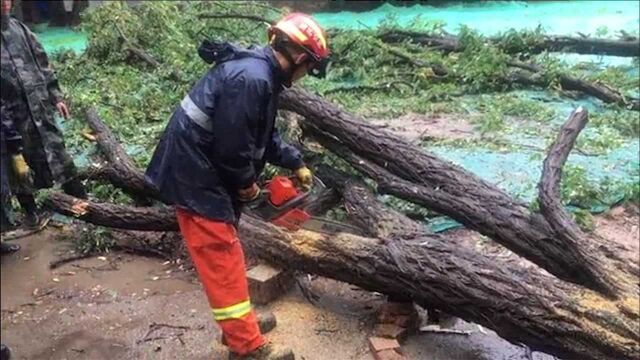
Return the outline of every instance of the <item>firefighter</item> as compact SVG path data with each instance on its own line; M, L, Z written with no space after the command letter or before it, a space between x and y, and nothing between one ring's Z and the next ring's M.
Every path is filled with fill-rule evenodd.
M274 126L278 97L281 91L307 74L321 77L325 75L329 52L326 33L311 16L293 12L268 29L269 46L263 47L253 46L247 49L230 44L204 42L198 51L201 57L214 65L195 85L183 99L173 114L156 149L146 172L147 180L157 188L167 202L175 205L179 227L208 298L214 318L222 329L224 341L230 350L230 359L294 359L292 350L268 342L261 332L249 299L243 251L237 235L237 227L242 203L251 201L259 195L260 189L256 182L266 162L293 170L302 185L309 188L312 184L312 172L306 167L298 150L282 141L278 131Z

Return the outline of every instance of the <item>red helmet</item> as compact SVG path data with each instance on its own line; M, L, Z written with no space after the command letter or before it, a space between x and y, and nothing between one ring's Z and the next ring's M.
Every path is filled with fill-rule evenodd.
M286 36L287 40L299 45L312 59L317 65L315 69L324 76L329 56L329 51L327 37L326 33L311 16L301 13L291 13L269 28L269 37L270 41L274 41L279 33ZM311 74L318 76L317 72Z

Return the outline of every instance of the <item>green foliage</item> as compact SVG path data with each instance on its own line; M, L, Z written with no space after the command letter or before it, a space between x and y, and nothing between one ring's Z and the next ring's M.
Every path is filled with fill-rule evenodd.
M478 110L481 114L473 121L479 125L478 129L483 134L499 132L505 130L508 124L520 127L526 122L543 123L548 122L557 116L556 111L544 104L534 100L528 99L513 93L507 93L503 94L483 95L475 97L468 101L469 105Z
M561 192L561 199L567 204L569 204L583 208L588 208L592 200L600 198L602 194L597 187L592 184L587 178L586 171L583 167L566 164L563 170Z
M637 77L631 76L629 75L630 68L627 66L610 66L612 67L607 67L598 71L591 71L584 77L591 82L600 82L621 92L625 95L630 95L637 96L639 89Z
M519 30L511 29L503 33L496 36L497 41L493 41L495 45L507 53L513 54L516 53L524 53L537 48L542 44L545 38L544 32L541 26L537 26L533 31L529 30Z
M614 128L604 126L589 129L590 131L586 131L577 139L576 146L581 150L590 153L601 154L605 154L610 150L617 148L622 145L624 140Z
M80 233L79 236L73 236L73 243L75 250L81 254L92 254L108 252L116 243L110 230L110 229L89 224L85 224Z
M624 201L637 201L638 191L638 183L625 183L614 181L610 178L606 177L599 182L593 181L588 178L585 168L575 165L567 164L564 166L561 184L561 196L563 203L583 209L589 209L608 203L607 199L607 194L624 194Z
M500 131L504 129L505 125L505 119L504 114L500 112L495 108L491 108L482 114L476 121L479 126L478 129L482 135L486 135L488 133L495 133Z
M408 216L409 218L420 221L426 221L430 218L437 216L437 214L423 207L401 199L393 197L388 197L390 198L383 199L383 203L388 206Z
M599 26L596 30L595 35L598 37L604 37L609 33L609 29L605 26Z
M456 55L450 55L457 60L451 68L457 76L467 87L470 91L475 93L484 91L505 90L506 85L503 79L507 74L508 63L509 58L504 52L493 46L487 46L486 40L475 31L463 26L458 35L460 44L464 49L460 56Z
M595 224L593 215L587 210L583 209L578 209L571 213L574 222L584 231L590 232L595 229Z
M640 117L637 112L622 110L613 108L605 111L595 112L590 113L589 118L590 127L599 128L610 128L616 130L619 138L629 138L634 139L640 137Z

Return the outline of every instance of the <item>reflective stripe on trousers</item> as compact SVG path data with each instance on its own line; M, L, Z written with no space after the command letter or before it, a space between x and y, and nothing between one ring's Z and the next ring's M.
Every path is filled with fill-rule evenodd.
M215 320L222 321L220 320L236 319L241 318L248 314L251 310L251 304L249 300L247 300L228 307L222 308L213 308L212 310Z

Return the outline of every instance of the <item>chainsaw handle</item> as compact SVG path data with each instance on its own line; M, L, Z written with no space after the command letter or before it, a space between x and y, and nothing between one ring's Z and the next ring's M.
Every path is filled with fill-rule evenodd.
M322 190L326 189L326 186L319 177L313 175L313 182L312 187L308 190L303 190L298 179L295 175L293 175L286 177L290 180L295 184L296 184L296 188L302 193L309 193L314 190L317 184ZM265 182L265 186L261 187L261 191L270 192L266 189L268 186L268 184L271 180Z
M308 190L304 191L300 185L300 182L296 176L290 176L289 178L297 184L298 190L304 193L309 193L314 190L316 190L314 188L320 187L322 191L323 190L326 189L326 186L319 177L313 175L313 182L311 188Z

